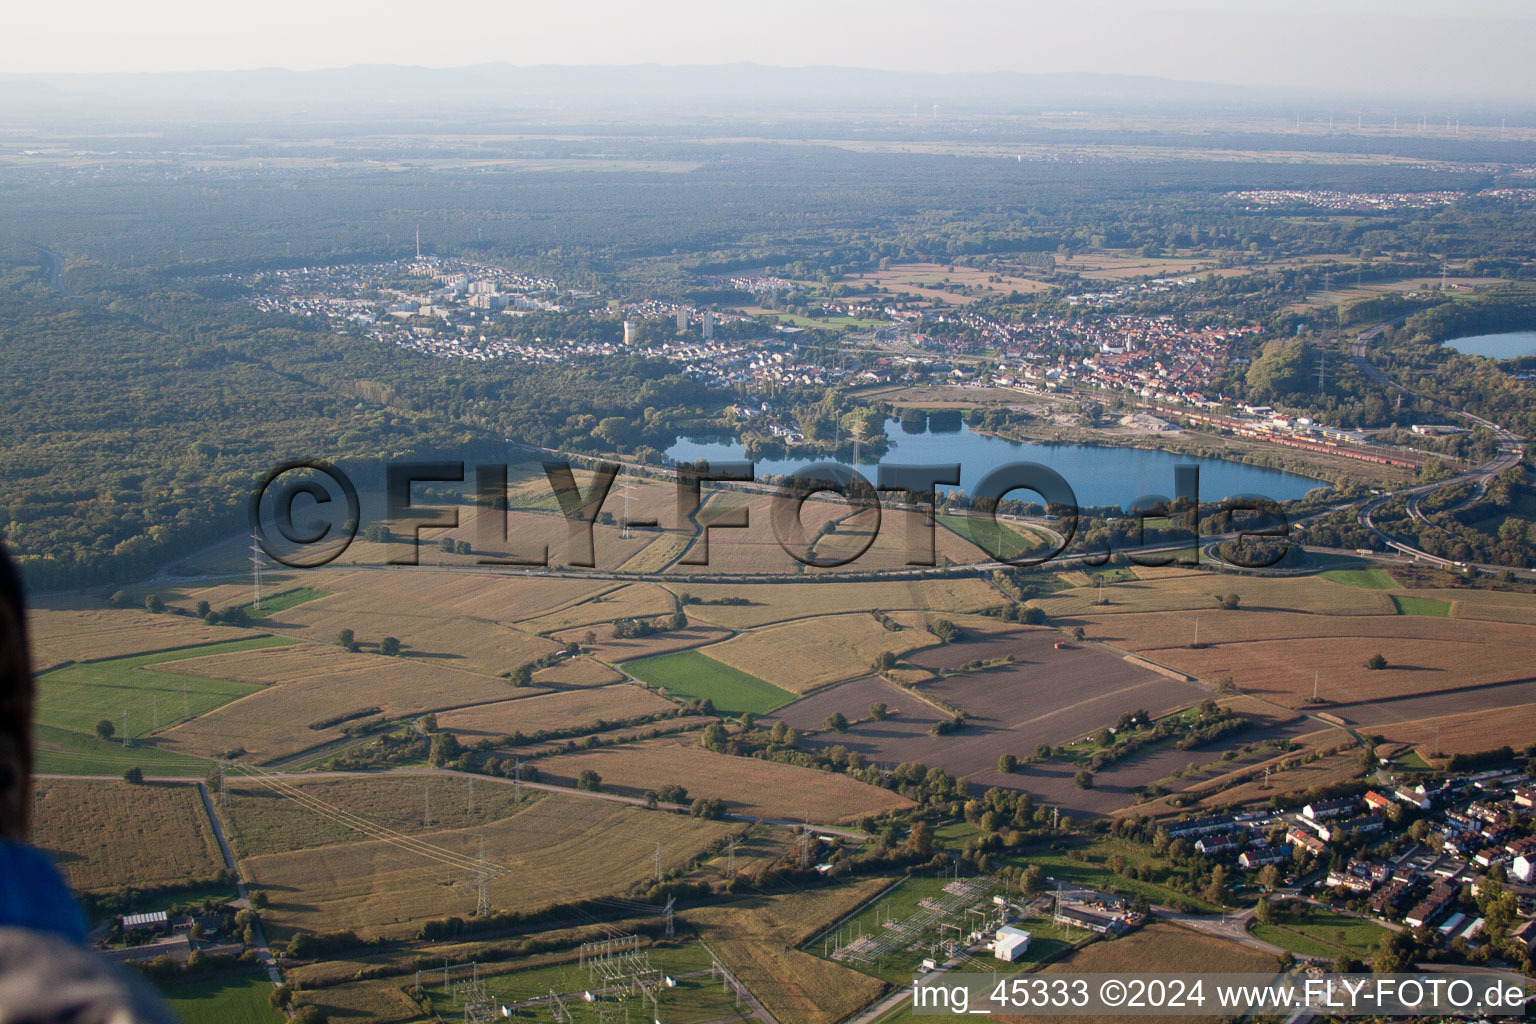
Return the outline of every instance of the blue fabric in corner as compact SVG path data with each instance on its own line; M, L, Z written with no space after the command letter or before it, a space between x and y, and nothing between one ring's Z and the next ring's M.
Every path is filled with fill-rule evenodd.
M0 925L50 933L82 945L87 931L84 914L58 871L44 854L31 847L0 841Z

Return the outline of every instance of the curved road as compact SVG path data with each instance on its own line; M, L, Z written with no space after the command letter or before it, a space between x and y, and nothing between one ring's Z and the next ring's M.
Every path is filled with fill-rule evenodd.
M1384 532L1375 524L1374 515L1385 505L1399 498L1406 498L1409 515L1427 524L1433 525L1418 509L1419 501L1427 494L1468 482L1476 483L1476 495L1481 495L1497 475L1519 463L1525 452L1523 441L1506 428L1473 414L1434 403L1438 411L1492 432L1498 440L1497 454L1488 463L1444 480L1381 494L1366 502L1357 513L1360 523L1391 549L1407 555L1414 559L1447 568L1469 568L1487 574L1496 574L1507 570L1503 566L1457 563L1411 546ZM1381 336L1385 329L1401 321L1401 317L1362 332L1350 344L1350 355L1366 376L1375 383L1401 392L1411 398L1422 400L1423 396L1394 381L1368 360L1367 354L1370 344ZM1525 570L1510 570L1517 575L1536 579L1536 572Z

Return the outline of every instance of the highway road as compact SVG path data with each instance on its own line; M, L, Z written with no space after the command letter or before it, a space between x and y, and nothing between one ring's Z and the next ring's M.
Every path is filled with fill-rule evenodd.
M1499 442L1495 457L1483 465L1441 481L1383 493L1366 502L1357 513L1360 523L1391 549L1418 561L1449 569L1467 569L1487 574L1497 574L1506 570L1504 566L1460 563L1434 555L1405 543L1379 528L1374 517L1385 505L1405 497L1410 516L1429 525L1434 525L1419 509L1419 502L1429 494L1469 482L1476 485L1471 501L1482 494L1499 474L1519 463L1525 454L1524 442L1509 430L1484 418L1435 403L1437 411L1493 433ZM1423 400L1423 396L1390 379L1368 359L1369 345L1378 339L1386 328L1400 322L1402 317L1363 331L1350 345L1350 356L1372 381L1417 400ZM1536 571L1512 570L1514 574L1526 578L1536 578Z

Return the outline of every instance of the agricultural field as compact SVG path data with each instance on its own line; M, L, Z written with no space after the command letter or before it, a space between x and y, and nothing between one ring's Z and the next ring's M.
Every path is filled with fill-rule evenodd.
M262 623L269 630L331 644L342 629L351 629L363 650L371 650L387 635L400 639L405 656L450 661L457 667L495 676L556 650L554 643L508 625L520 619L542 614L605 589L603 584L578 580L534 579L508 576L404 570L394 572L329 572L317 575L314 587L325 590L329 596L290 608Z
M547 797L542 791L524 789L502 781L462 775L429 774L407 768L382 776L329 777L290 777L274 780L232 774L221 818L236 856L251 857L355 842L369 837L367 830L382 828L408 836L421 836L441 829L465 829L511 816ZM430 811L430 826L423 820Z
M1206 775L1190 785L1184 800L1177 807L1166 797L1139 805L1127 812L1143 816L1157 816L1195 811L1223 806L1261 802L1277 795L1303 791L1312 787L1332 785L1360 777L1365 772L1359 763L1359 747L1340 731L1331 729L1298 737L1304 751L1315 749L1326 752L1321 759L1289 768L1278 767L1288 758L1273 757L1269 762L1275 769L1267 780L1249 764L1224 775Z
M925 629L926 613L896 612L889 617L902 628L892 631L867 611L795 621L753 630L709 648L709 656L793 693L805 693L826 684L856 677L867 671L875 658L885 650L898 655L937 643L936 637Z
M1227 612L1210 605L1208 610L1082 613L1062 621L1082 625L1090 638L1130 650L1185 673L1213 680L1229 675L1240 690L1297 707L1312 696L1315 671L1320 698L1349 703L1452 689L1473 689L1523 678L1528 674L1522 652L1532 643L1531 627L1514 623L1398 614L1392 596L1380 591L1353 590L1387 602L1390 611L1383 614L1312 614L1286 609L1249 607ZM1380 651L1390 667L1374 671L1364 668L1365 658Z
M1133 933L1111 941L1098 942L1085 947L1067 961L1048 969L1050 973L1180 973L1197 963L1204 972L1262 972L1279 969L1274 956L1212 936L1199 933L1172 923L1154 922Z
M709 491L696 517L701 524L715 523L723 517L741 514L737 511L745 508L748 525L744 528L717 528L709 532L707 565L696 565L679 562L668 569L668 575L685 579L692 574L797 574L816 571L804 566L784 551L776 538L771 524L775 495L762 493L731 491ZM849 514L851 507L840 501L809 500L804 504L800 520L806 540L815 538L824 525L837 522ZM696 538L683 559L700 559L704 557L700 539Z
M1183 276L1217 268L1220 262L1209 256L1146 256L1116 251L1101 251L1078 255L1057 265L1059 270L1076 274L1087 280L1111 282L1130 278L1176 276Z
M976 546L987 557L987 551L1006 561L1048 552L1054 545L1036 532L1017 524L981 516L941 515L936 519L940 525Z
M877 998L886 987L881 981L797 949L831 923L875 896L890 880L875 878L827 889L760 898L749 904L689 911L686 915L729 969L748 987L779 1020L799 1024L834 1024Z
M1062 635L1052 630L1024 629L931 648L906 659L929 672L949 671L973 659L989 663L1013 655L1013 663L948 676L907 690L872 676L836 686L799 700L773 715L804 732L819 730L827 716L840 711L852 724L844 734L816 733L811 742L841 745L885 766L911 760L971 778L977 785L1026 789L1042 801L1076 813L1105 813L1129 802L1134 782L1081 791L1072 784L1076 766L1051 761L1005 776L995 771L999 756L1008 752L1024 760L1039 743L1064 744L1112 723L1121 713L1142 707L1157 716L1202 700L1210 691L1135 666L1103 650L1079 645L1059 650L1053 646ZM953 734L932 735L931 726L952 716L945 706L965 711L968 724ZM869 707L876 702L886 703L891 715L884 721L869 720Z
M118 776L131 767L138 767L148 776L204 777L214 765L206 759L180 754L161 748L157 739L151 738L128 747L119 742L45 725L34 725L33 733L35 748L34 770L39 773Z
M437 717L439 729L456 735L463 744L470 745L484 738L496 739L520 733L529 736L539 732L552 732L582 727L601 722L614 722L677 710L676 704L640 686L622 683L479 705L441 713Z
M1328 569L1318 573L1320 577L1340 584L1375 590L1394 590L1399 585L1385 569L1373 567Z
M852 608L871 608L889 612L912 610L947 615L979 611L1004 604L1002 596L985 581L974 578L851 583L671 584L679 595L688 594L704 602L726 599L743 599L746 605L688 604L685 609L690 619L738 630L805 618L846 612Z
M661 845L663 870L690 862L709 845L741 830L739 825L644 810L604 800L550 795L517 810L511 816L466 828L429 830L419 836L431 845L432 858L385 840L366 840L242 858L242 867L252 884L268 892L271 904L263 916L273 940L283 941L299 930L318 932L351 929L366 937L406 938L415 934L424 919L472 915L477 897L473 879L482 844L491 869L490 896L498 910L532 911L565 901L623 893L652 879L654 848Z
M1423 719L1377 723L1370 731L1382 734L1389 740L1413 745L1423 759L1461 753L1473 753L1507 745L1518 751L1529 746L1536 737L1536 702L1493 706L1480 710L1447 714Z
M144 888L197 883L214 879L225 868L197 787L189 783L148 782L137 786L122 781L40 779L34 783L32 842L50 855L76 890L102 892L125 886Z
M694 537L691 532L664 531L660 532L647 531L641 535L653 538L649 543L616 568L620 572L640 574L661 573L674 563L692 545Z
M1536 596L1520 593L1463 589L1415 589L1411 596L1448 603L1450 607L1449 615L1453 618L1496 621L1536 626Z
M1216 594L1237 593L1243 610L1300 612L1334 616L1392 615L1397 611L1386 593L1340 583L1317 576L1279 578L1226 575L1173 567L1157 569L1137 567L1135 581L1109 583L1101 589L1096 585L1065 590L1034 598L1030 603L1040 607L1054 621L1061 620L1068 624L1083 616L1100 617L1132 613L1217 612Z
M641 582L619 587L592 596L579 603L542 615L520 621L519 628L533 633L549 633L581 626L593 626L627 618L651 618L672 614L678 602L670 592L654 584ZM607 631L599 625L598 633Z
M853 821L864 815L911 807L911 802L891 791L861 783L844 775L775 762L716 753L701 747L697 734L682 734L560 755L538 760L542 780L562 784L572 784L584 769L598 772L605 790L633 796L674 783L687 787L690 797L723 798L731 812L751 816L836 823Z
M1091 943L1065 959L1046 968L1046 974L1082 974L1097 973L1131 975L1180 973L1193 971L1278 974L1278 960L1273 956L1226 940L1196 932L1172 923L1154 922L1128 935L1112 940ZM1037 1015L1032 1020L1084 1024L1105 1024L1133 1019L1122 1016L1059 1016Z
M330 645L304 644L273 657L261 657L262 652L246 652L181 664L179 668L230 675L246 680L269 679L270 684L226 706L165 731L161 738L169 750L207 756L242 749L259 762L294 754L340 738L346 725L378 716L393 718L542 693L536 688L513 689L507 681L476 674L434 660L349 653Z
M564 659L549 667L534 672L535 683L541 686L549 686L562 688L603 686L624 680L623 676L612 668L590 657L578 657Z
M605 628L579 627L554 635L554 639L561 643L575 643L598 660L611 665L671 652L685 650L715 643L729 637L730 631L709 626L692 624L681 630L671 630L646 636L619 639L612 636L611 630Z
M1014 291L1025 293L1047 290L1049 286L1041 281L1015 275L995 275L991 271L970 267L921 262L892 264L881 270L862 273L849 279L894 293L909 292L927 300L940 300L947 304L971 302L984 295L996 292L1004 294Z
M746 712L761 713L773 710L794 699L793 694L695 650L688 650L625 662L622 667L625 672L675 697L709 699L720 713L738 715Z
M34 669L40 672L62 663L100 660L249 638L262 635L254 631L209 625L196 618L171 614L151 614L142 610L93 607L50 606L46 601L29 609L29 635L33 648Z
M915 562L926 563L930 552L928 513L907 509L884 509L877 519L872 510L845 517L837 522L833 530L815 539L812 550L815 560L822 562L850 561L849 565L863 571L906 568ZM932 529L932 554L937 565L972 564L986 560L990 557L960 530ZM807 572L813 575L823 569L807 567ZM796 550L803 550L804 544L795 544Z
M190 677L173 673L168 666L187 659L203 659L209 655L245 652L291 643L285 639L259 635L211 646L200 646L61 666L37 677L36 722L89 735L102 718L113 721L120 738L144 736L166 725L202 715L256 690L254 684L220 677Z
M390 977L368 981L353 981L303 993L296 1003L316 1005L333 1021L357 1021L369 1024L424 1024L433 1018L423 1018L420 1006L407 997L402 977Z
M713 716L684 714L649 723L619 727L587 733L579 739L551 739L497 747L495 752L504 758L529 758L571 753L578 749L585 749L590 736L603 745L618 743L632 743L687 732L696 732L719 720Z
M1413 595L1391 594L1391 599L1399 615L1438 617L1450 617L1452 606L1450 602L1422 596Z

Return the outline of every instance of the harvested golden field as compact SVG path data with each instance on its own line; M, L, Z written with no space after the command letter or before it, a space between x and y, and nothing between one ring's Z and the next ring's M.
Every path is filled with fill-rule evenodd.
M942 298L947 302L963 302L972 300L959 290L970 286L987 292L996 291L1006 293L1017 290L1025 293L1048 289L1049 285L1031 278L1004 274L994 275L1001 279L993 281L994 273L989 269L925 262L890 264L878 270L860 273L847 278L895 292L915 292L929 298Z
M416 560L422 567L495 565L495 559L531 562L546 556L549 567L572 566L578 554L585 555L585 526L574 534L551 495L548 509L527 508L486 512L474 505L444 506L457 511L459 524L451 528L424 528L417 549ZM625 539L617 525L597 524L592 531L595 567L611 571L643 549L654 535L642 530ZM404 539L382 544L358 539L332 565L383 566L410 557L410 545ZM470 553L444 552L439 545L443 539L470 544ZM604 509L622 515L622 498L611 494ZM633 511L637 519L643 516L638 500Z
M555 634L553 639L562 643L574 642L580 645L600 661L612 664L654 655L693 648L715 643L731 636L731 631L703 625L691 625L682 630L659 633L648 636L622 639L613 638L610 630L599 627L578 627ZM590 641L587 636L589 632L595 635Z
M708 565L675 564L668 572L685 578L688 574L749 573L797 574L811 571L784 551L776 539L772 524L773 494L717 491L708 493L697 515L700 523L707 524L738 509L747 509L748 523L745 528L719 528L709 531ZM806 537L814 539L823 524L843 519L852 510L842 502L810 500L803 507L801 520ZM684 557L688 559L703 557L697 538Z
M134 785L118 781L39 779L33 787L33 843L50 855L74 888L84 891L107 891L122 886L147 887L175 884L194 884L215 878L225 868L198 790L194 784L156 782Z
M614 722L677 710L678 705L643 687L627 683L486 703L437 715L439 728L455 734L464 744L472 744L483 738L495 739L521 733L525 735L575 728L599 722Z
M366 650L387 636L399 638L407 655L429 655L487 675L500 675L521 664L530 662L557 649L548 641L504 624L544 612L602 590L604 585L577 580L552 580L478 574L402 570L337 573L314 585L329 595L284 611L265 624L274 631L330 644L342 629L351 629Z
M624 677L621 673L591 657L578 657L561 660L554 665L534 673L534 680L541 685L561 687L581 687L602 686L621 681Z
M849 583L696 584L678 583L670 585L679 595L686 593L705 601L735 598L747 599L748 605L689 604L685 610L690 619L738 629L859 609L879 609L885 611L920 610L948 616L1002 605L1003 597L983 579L960 579Z
M938 639L920 625L921 613L899 612L889 616L906 628L891 632L868 612L823 616L753 630L708 648L709 656L789 691L801 694L829 683L867 674L875 657L886 650L899 654L936 644Z
M930 520L926 513L908 509L884 509L877 520L872 511L865 511L840 519L833 530L815 541L814 556L819 561L853 560L848 567L866 571L909 568L915 559L925 562L929 555L928 524ZM933 532L933 556L937 565L973 564L991 559L981 548L961 534L938 523ZM872 541L869 533L876 530Z
M231 775L223 818L227 836L238 856L247 857L356 842L370 837L363 831L344 822L341 814L357 816L368 822L412 837L446 829L463 829L508 817L546 797L545 792L519 787L505 781L462 774L432 773L423 769L397 769L383 776L298 776L275 779L258 776ZM423 818L430 809L430 826Z
M666 531L660 533L648 532L641 535L653 538L647 545L618 567L619 571L638 574L663 572L685 552L694 540L692 532Z
M1078 973L1155 974L1188 972L1196 964L1201 972L1260 972L1278 970L1276 956L1166 922L1153 922L1135 932L1114 940L1092 943L1065 960L1046 968L1047 973Z
M1413 745L1422 758L1484 751L1507 745L1518 751L1536 742L1536 702L1505 707L1497 707L1396 723L1374 725L1370 731L1383 735L1389 740Z
M195 618L170 614L151 614L142 610L101 608L62 608L34 607L29 610L29 629L34 667L38 671L68 661L88 661L162 650L243 639L262 635L262 631L209 625Z
M315 657L315 664L335 667L284 680L161 733L166 746L185 752L212 755L243 748L259 762L296 753L340 737L346 722L335 722L341 716L369 717L369 712L395 717L505 700L517 693L531 696L542 691L535 689L516 690L507 682L426 660L346 653L337 648L322 648L336 653ZM231 678L223 672L252 677L267 671L289 673L297 662L292 659L246 660L239 654L196 659L198 670L218 678Z
M688 734L565 754L539 761L542 777L553 782L573 782L582 770L592 769L600 774L606 789L636 795L670 784L685 785L692 797L724 798L732 812L748 815L797 819L809 815L814 822L852 821L865 814L910 807L911 802L893 792L861 783L844 775L779 763L716 753L702 748L697 735Z
M483 836L487 859L497 873L489 884L495 909L528 911L575 899L623 893L652 878L654 849L660 844L664 870L688 863L710 844L741 830L742 826L644 810L603 800L553 795L530 804L510 817L469 828L425 832L422 837L456 861L447 865L383 841L371 840L244 858L242 865L251 883L268 892L271 902L263 917L272 939L285 940L298 930L317 932L351 929L366 937L404 938L415 934L423 920L472 914L476 900L473 870Z
M264 685L282 684L314 677L363 670L377 665L377 656L350 653L333 644L311 643L291 643L284 646L188 658L160 665L158 671Z
M214 610L230 606L243 606L251 603L254 595L249 578L242 581L210 586L193 583L181 583L153 588L171 608L182 607L192 612L199 600L207 600ZM314 586L313 577L303 573L270 574L263 571L263 594L270 594L293 589L300 586ZM249 549L249 538L245 544Z
M1227 940L1204 934L1167 922L1154 922L1126 936L1109 941L1093 942L1065 959L1044 968L1046 974L1084 974L1095 973L1131 975L1187 973L1191 971L1278 974L1279 964L1275 956ZM1156 1018L1123 1015L1032 1015L1030 1020L1057 1022L1061 1024L1118 1024Z
M1040 607L1052 619L1182 610L1219 612L1215 594L1237 593L1243 611L1293 611L1342 616L1396 614L1395 606L1385 592L1344 585L1322 577L1276 578L1243 577L1169 568L1159 570L1137 569L1138 580L1106 584L1101 591L1096 585L1060 591L1032 599L1030 603ZM1109 602L1105 605L1095 604L1101 597Z
M795 948L881 892L891 881L874 877L835 888L763 898L749 904L689 911L684 916L704 932L704 937L729 970L781 1021L803 1024L833 1024L869 1004L885 990L884 982Z
M612 629L607 625L621 618L651 618L671 614L676 608L676 600L670 592L655 584L642 582L611 589L559 610L520 621L519 628L533 633L549 633L581 626L593 626L600 635Z

